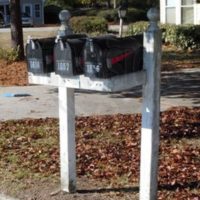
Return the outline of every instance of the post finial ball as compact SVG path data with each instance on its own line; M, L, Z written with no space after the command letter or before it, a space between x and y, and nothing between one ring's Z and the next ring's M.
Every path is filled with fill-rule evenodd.
M150 8L148 12L147 11L147 16L150 22L152 21L153 22L157 22L159 19L159 12L157 8Z
M68 21L70 19L71 15L69 11L67 10L63 10L59 13L59 17L60 21Z

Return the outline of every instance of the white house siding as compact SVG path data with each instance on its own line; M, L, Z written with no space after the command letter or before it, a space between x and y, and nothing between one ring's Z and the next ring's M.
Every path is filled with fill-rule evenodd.
M194 24L200 24L200 4L195 4L194 9L194 18L195 16L194 20Z
M161 23L171 23L179 25L180 24L185 23L200 24L200 4L194 3L189 6L189 8L193 9L193 12L192 12L188 10L187 9L187 13L185 18L182 17L183 8L188 6L182 6L181 4L182 0L164 0L160 0L160 19ZM171 9L169 8L175 8L175 12L174 16L169 16L169 18L167 18L167 9ZM171 2L172 4L172 6L167 6L167 1ZM188 18L190 17L190 19ZM190 13L190 16L189 15ZM168 22L169 21L171 22Z
M161 23L166 23L166 14L165 1L161 0L160 3L160 19Z

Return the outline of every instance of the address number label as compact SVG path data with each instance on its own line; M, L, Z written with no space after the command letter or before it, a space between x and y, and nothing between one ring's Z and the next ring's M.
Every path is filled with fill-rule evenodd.
M29 59L28 62L29 60L29 65L31 69L40 69L40 61L37 59Z
M100 72L101 68L101 64L97 63L98 64L94 63L87 62L86 65L86 69L87 73L92 74L96 72L98 72L96 73Z
M68 62L64 61L57 61L57 70L60 71L69 71L70 65Z

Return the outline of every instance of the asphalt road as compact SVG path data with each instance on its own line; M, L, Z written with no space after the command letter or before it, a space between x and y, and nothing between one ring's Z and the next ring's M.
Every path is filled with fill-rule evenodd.
M58 117L58 90L54 87L35 85L20 87L0 87L0 120L32 118ZM82 116L112 114L123 113L121 114L130 113L137 113L141 112L142 99L141 94L141 87L118 93L100 93L88 91L75 91L75 114L78 116ZM186 106L190 107L195 106L200 106L200 68L197 68L189 70L184 70L176 72L172 72L162 73L161 96L161 110L165 110L174 106ZM12 95L16 95L18 97L13 97Z

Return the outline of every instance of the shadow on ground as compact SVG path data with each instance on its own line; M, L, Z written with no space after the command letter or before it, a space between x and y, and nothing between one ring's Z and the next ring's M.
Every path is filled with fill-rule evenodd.
M117 192L124 192L126 193L139 192L139 187L127 187L122 188L108 188L92 189L87 189L79 190L76 192L84 194L85 193L102 193Z
M176 191L178 189L187 189L185 188L189 189L187 188L191 189L195 189L200 188L200 181L195 181L197 182L191 182L183 184L175 183L177 184L171 185L161 185L157 188L160 190Z
M139 187L124 187L122 188L104 188L94 189L85 189L77 190L77 192L81 194L94 193L104 193L115 192L132 193L139 192ZM158 190L176 191L178 189L191 189L200 188L200 181L195 181L197 182L191 182L183 184L175 183L177 184L171 185L160 185L158 186Z
M162 97L175 98L179 98L183 99L185 98L189 99L195 104L200 104L200 70L196 69L197 70L186 72L188 71L176 72L178 71L172 72L168 72L162 73L161 84L161 95ZM79 90L77 89L75 90L76 94L83 93L91 94L96 93L103 95L107 95L109 94L111 98L140 98L142 95L142 85L126 91L113 93L104 92L104 93L100 92L85 90ZM54 88L56 89L53 89L49 90L49 93L57 93L58 89Z
M164 73L162 74L161 85L161 95L162 97L175 98L180 98L184 99L185 98L189 99L195 104L200 104L200 71L195 71L193 72L184 72ZM116 98L138 98L142 96L142 87L137 87L125 92L111 94L111 97Z
M188 98L192 100L194 104L199 104L200 102L200 71L196 71L188 73L182 72L173 73L169 74L165 74L162 76L161 93L162 96L168 96L171 98L180 98L185 99L183 98Z

